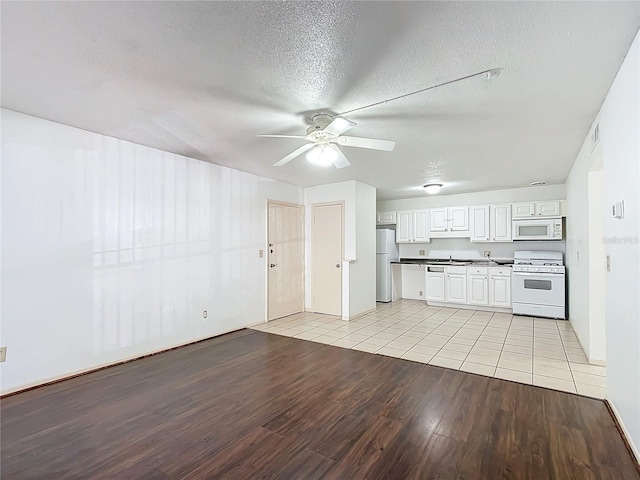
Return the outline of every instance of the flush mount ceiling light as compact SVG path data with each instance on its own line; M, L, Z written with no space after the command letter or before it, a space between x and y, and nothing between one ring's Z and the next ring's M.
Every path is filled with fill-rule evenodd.
M338 153L329 145L318 145L307 153L306 157L309 162L314 165L325 167L332 165L338 158Z
M530 183L531 186L542 186L547 184L547 182L543 180L539 181L535 181Z
M440 183L428 183L430 184L426 184L423 186L427 194L435 194L439 192L443 185Z

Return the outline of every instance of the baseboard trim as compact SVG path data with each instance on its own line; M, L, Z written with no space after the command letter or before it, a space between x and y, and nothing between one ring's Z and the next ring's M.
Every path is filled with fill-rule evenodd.
M462 309L471 310L486 311L500 313L505 313L512 314L513 310L510 308L492 307L480 305L463 304L459 304L443 302L431 302L427 301L426 304L429 306L434 306L446 308Z
M619 431L632 459L633 459L637 471L640 475L640 452L633 443L630 435L623 423L619 414L613 403L606 398L605 397L604 402L612 417L616 426Z
M357 319L374 312L377 310L377 307L375 307L371 309L357 314L352 316L349 316L347 320L346 318L346 321L349 321Z
M192 345L248 328L249 327L241 327L239 328L226 331L178 345L151 352L146 354L130 357L125 359L80 370L58 377L51 378L37 384L25 385L21 386L14 390L1 394L0 399L8 397L29 391L62 382L74 378L128 363L145 358Z

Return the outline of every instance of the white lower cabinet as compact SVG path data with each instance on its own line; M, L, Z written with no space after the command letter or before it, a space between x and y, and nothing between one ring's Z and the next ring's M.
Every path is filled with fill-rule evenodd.
M427 302L445 302L445 275L443 267L430 267L426 266L425 282L426 298ZM430 271L431 268L437 271Z
M491 306L506 308L512 308L511 291L511 268L489 268L489 301Z
M447 267L445 273L445 301L452 303L460 303L462 304L467 303L467 278L466 267Z
M486 306L489 305L489 291L488 268L468 268L467 287L467 303L474 305L482 305Z
M431 302L474 305L488 307L512 309L511 296L511 268L507 267L441 266L425 266L425 297L427 302Z

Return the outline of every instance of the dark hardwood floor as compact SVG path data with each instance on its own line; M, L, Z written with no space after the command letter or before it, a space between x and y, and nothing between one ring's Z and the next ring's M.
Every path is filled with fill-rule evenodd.
M6 398L1 401L2 479L198 479L202 478L355 479L636 479L640 478L607 409L602 401L447 369L249 330L241 331Z

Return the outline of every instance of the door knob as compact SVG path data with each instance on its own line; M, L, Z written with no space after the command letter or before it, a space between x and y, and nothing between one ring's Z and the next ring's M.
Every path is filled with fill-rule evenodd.
M276 267L276 264L270 264L270 266L271 268Z
M340 268L340 264L338 262L336 265L336 268Z

